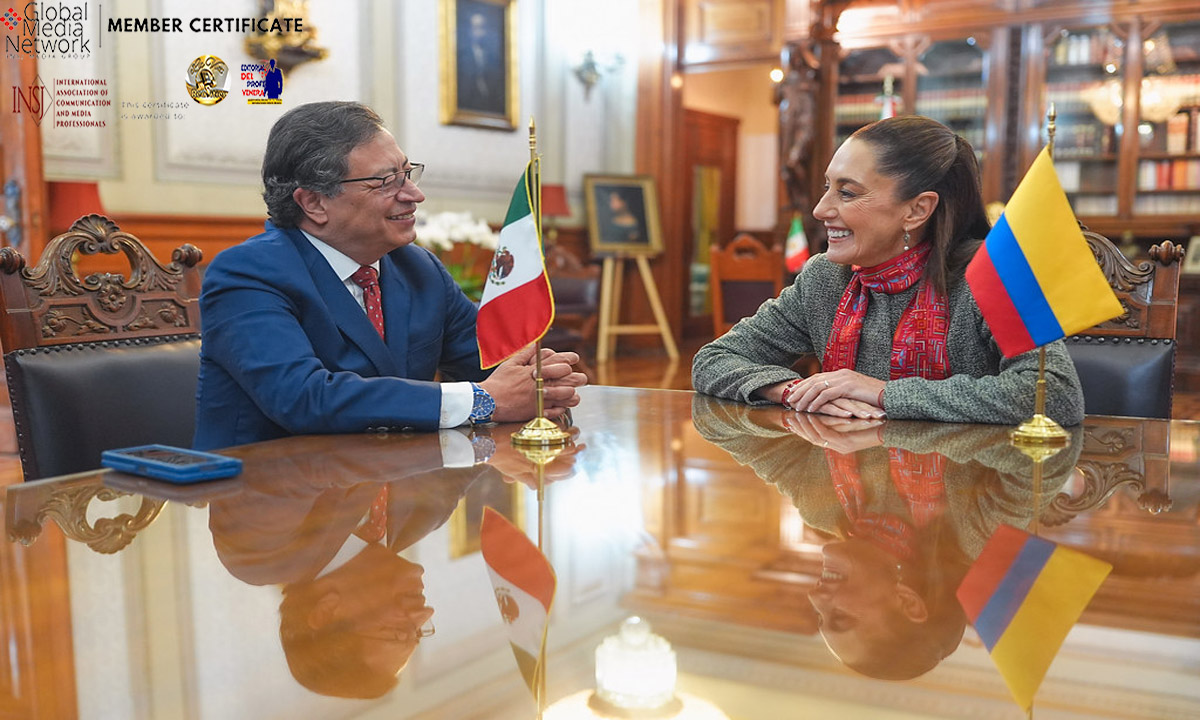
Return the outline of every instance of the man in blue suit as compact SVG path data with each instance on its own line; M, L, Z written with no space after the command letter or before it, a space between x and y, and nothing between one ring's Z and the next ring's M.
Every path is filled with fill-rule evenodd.
M207 270L201 298L202 342L194 447L208 450L296 434L361 432L391 429L431 430L474 422L527 420L536 414L532 346L490 372L480 370L475 330L476 310L434 255L415 244L415 207L426 198L417 186L423 166L410 162L375 112L355 102L321 102L300 106L283 115L270 132L262 168L265 199L270 217L265 232L218 254ZM579 356L543 350L546 415L554 419L579 402L576 390L587 378L571 369Z

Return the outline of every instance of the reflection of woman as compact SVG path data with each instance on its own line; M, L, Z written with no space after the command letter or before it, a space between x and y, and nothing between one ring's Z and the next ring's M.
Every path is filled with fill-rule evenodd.
M872 677L900 680L928 672L957 647L967 622L954 594L971 563L999 523L1025 528L1043 511L1074 465L1081 443L1077 430L1071 448L1046 461L1042 487L1033 487L1031 461L1007 443L1004 428L838 418L785 412L772 422L762 412L698 396L692 414L701 433L792 499L806 525L827 535L821 579L808 596L829 649L847 666Z
M780 403L794 409L843 416L900 418L1013 424L1032 415L1038 361L1036 352L1003 359L963 277L965 266L989 229L981 197L977 161L970 145L941 124L927 118L908 116L879 121L857 131L837 150L826 173L826 191L814 209L814 217L825 224L829 238L828 252L812 257L792 286L695 355L692 384L701 392L751 403ZM1061 341L1047 346L1047 414L1064 424L1078 424L1083 418L1083 399L1077 375ZM805 354L816 354L822 371L802 380L790 367Z

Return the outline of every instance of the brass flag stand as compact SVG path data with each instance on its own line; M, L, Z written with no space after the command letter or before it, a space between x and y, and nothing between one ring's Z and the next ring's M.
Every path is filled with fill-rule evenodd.
M1041 474L1041 462L1066 447L1069 441L1069 434L1056 422L1045 415L1045 393L1046 385L1045 374L1046 352L1044 344L1039 349L1038 379L1036 384L1035 407L1033 417L1021 424L1011 435L1012 444L1020 448L1030 448L1023 451L1035 461L1034 473L1035 483L1040 484ZM1051 103L1047 116L1048 148L1052 160L1056 127L1056 107Z
M518 431L512 434L512 442L519 446L554 446L566 444L571 437L554 422L545 417L544 404L544 379L542 375L541 343L540 338L535 345L535 371L537 416ZM542 245L540 162L536 149L536 134L535 123L531 117L529 128L529 140L532 172L530 197L538 240L539 250L543 257L542 262L544 268L544 252ZM541 477L539 473L539 496L542 488Z

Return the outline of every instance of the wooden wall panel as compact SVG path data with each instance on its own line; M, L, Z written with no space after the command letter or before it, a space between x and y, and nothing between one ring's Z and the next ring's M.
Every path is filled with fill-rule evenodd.
M754 61L778 61L782 44L784 0L687 0L685 6L684 39L685 47L683 62L686 66L711 63L726 63Z

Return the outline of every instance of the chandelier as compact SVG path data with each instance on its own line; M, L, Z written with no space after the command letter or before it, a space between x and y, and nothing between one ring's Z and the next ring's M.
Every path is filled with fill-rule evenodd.
M1140 95L1140 116L1142 120L1154 123L1164 122L1177 113L1183 100L1179 87L1164 77L1146 77L1141 80ZM1109 126L1115 125L1120 121L1123 107L1123 92L1121 80L1116 77L1089 89L1086 98L1092 111L1099 120Z
M1161 30L1142 42L1145 72L1155 73L1141 79L1139 103L1141 120L1153 123L1165 122L1177 113L1185 98L1182 85L1172 81L1169 75L1177 70L1168 34ZM1110 126L1116 125L1120 121L1123 107L1123 91L1121 79L1115 77L1093 87L1084 94L1093 112L1100 121ZM1104 67L1110 73L1116 73L1119 68L1119 56L1114 56Z

